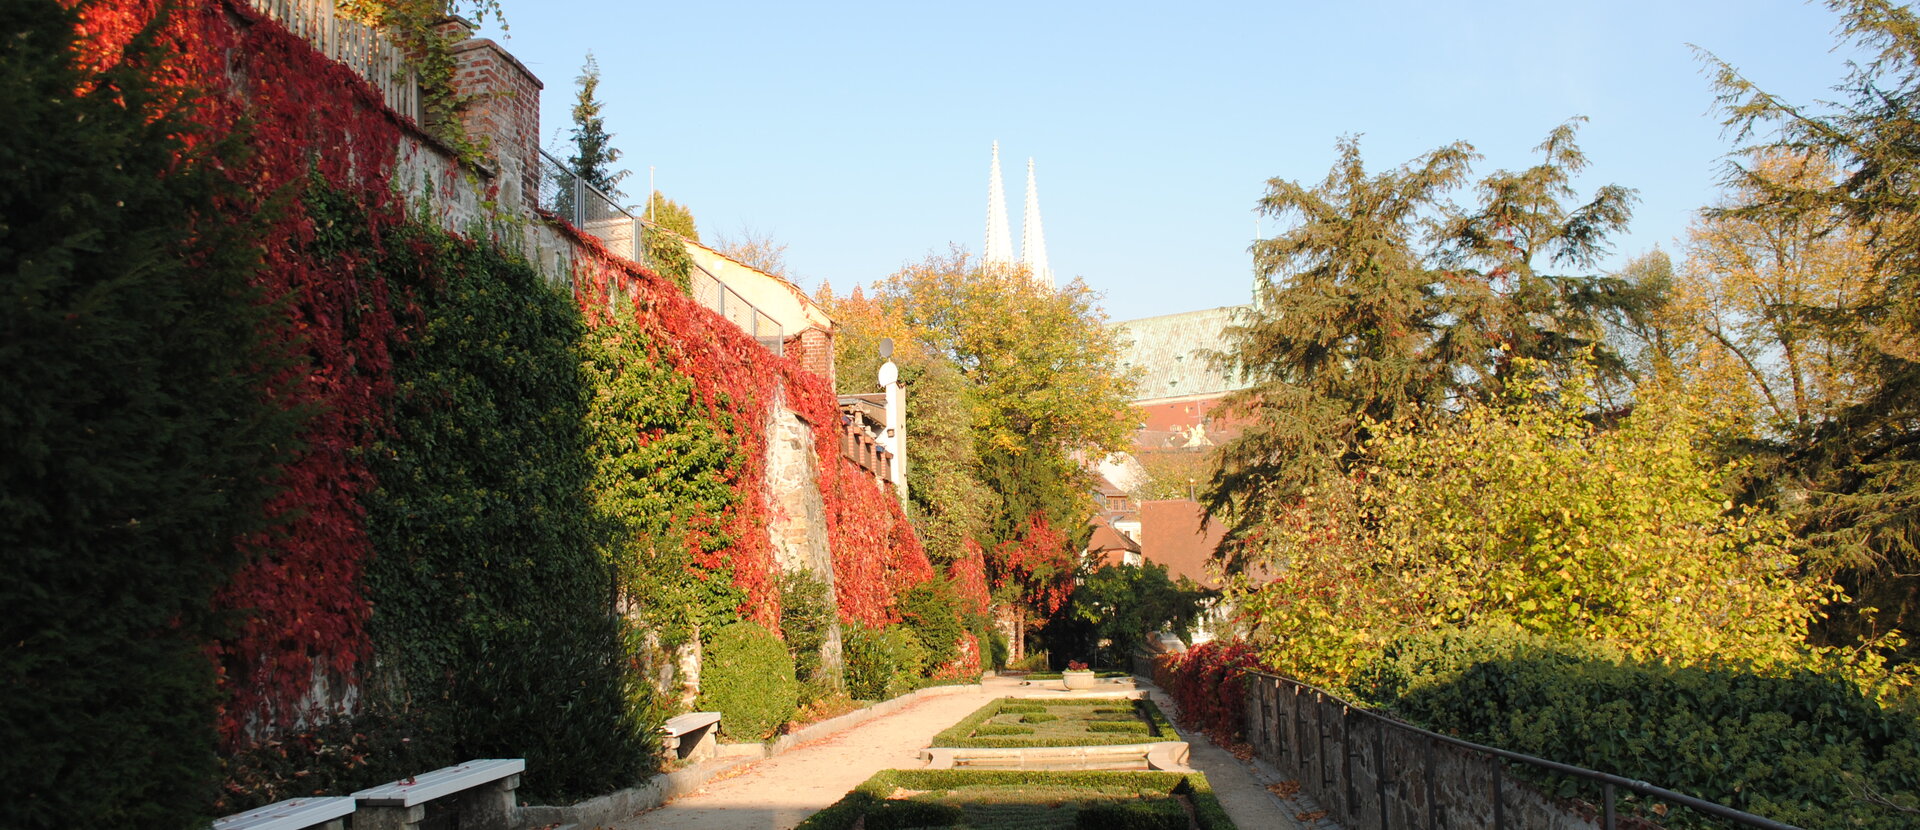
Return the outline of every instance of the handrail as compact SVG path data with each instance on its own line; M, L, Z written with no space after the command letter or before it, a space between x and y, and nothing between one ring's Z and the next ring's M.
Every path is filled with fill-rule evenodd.
M1617 788L1683 806L1698 812L1735 822L1743 826L1771 830L1802 830L1796 826L1741 811L1725 805L1665 789L1646 782L1471 742L1420 727L1371 709L1359 706L1319 687L1286 676L1255 670L1243 670L1244 674L1266 678L1317 694L1342 706L1348 711L1371 718L1386 726L1425 737L1443 744L1597 782L1603 785L1603 829L1615 829L1615 792ZM1496 776L1496 803L1499 797L1500 778ZM1383 827L1386 812L1382 807ZM1501 815L1496 805L1496 819Z
M666 230L624 209L608 194L566 168L565 164L543 149L539 151L543 166L538 204L540 208L551 211L583 232L595 237L612 250L637 263L645 259L643 233ZM775 354L783 354L786 329L778 321L696 263L689 275L689 293L703 306L721 315Z

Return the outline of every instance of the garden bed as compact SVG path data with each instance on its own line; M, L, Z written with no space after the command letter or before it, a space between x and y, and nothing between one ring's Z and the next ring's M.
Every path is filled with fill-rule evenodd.
M1008 697L992 701L933 738L933 747L990 748L1069 747L1138 744L1179 739L1157 706L1144 698L1036 698Z
M1201 773L926 770L885 770L868 779L839 801L802 823L797 830L834 830L898 828L991 828L995 830L1078 830L1082 828L1128 828L1136 830L1236 830Z

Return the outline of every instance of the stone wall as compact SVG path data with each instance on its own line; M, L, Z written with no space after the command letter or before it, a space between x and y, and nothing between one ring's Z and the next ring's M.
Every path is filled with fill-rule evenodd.
M825 505L819 486L820 474L813 427L785 407L775 405L767 432L767 480L770 514L768 529L776 561L782 572L810 572L833 590L834 574ZM837 613L822 652L822 664L831 674L838 675L842 664L842 642Z
M1261 675L1246 676L1247 738L1258 756L1295 781L1341 826L1353 828L1508 828L1532 830L1572 830L1598 827L1596 820L1578 814L1527 785L1512 780L1505 761L1394 726L1380 716L1309 687ZM1580 796L1591 803L1600 800L1597 790Z

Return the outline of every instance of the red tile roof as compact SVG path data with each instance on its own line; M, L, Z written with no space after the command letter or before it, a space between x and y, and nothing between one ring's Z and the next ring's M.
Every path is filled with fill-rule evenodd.
M1202 529L1203 510L1199 502L1183 499L1171 500L1151 500L1141 502L1141 550L1146 561L1167 566L1170 576L1176 580L1184 575L1207 587L1220 588L1220 582L1208 573L1207 564L1225 533L1224 523L1215 521Z

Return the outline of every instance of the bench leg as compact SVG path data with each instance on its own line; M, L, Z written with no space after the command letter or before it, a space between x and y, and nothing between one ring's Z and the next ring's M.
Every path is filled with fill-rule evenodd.
M425 817L425 805L416 805L411 807L362 806L353 814L354 830L417 830L418 823Z
M515 820L516 802L515 793L521 776L515 775L471 791L462 797L460 823L461 830L513 830L516 824Z

